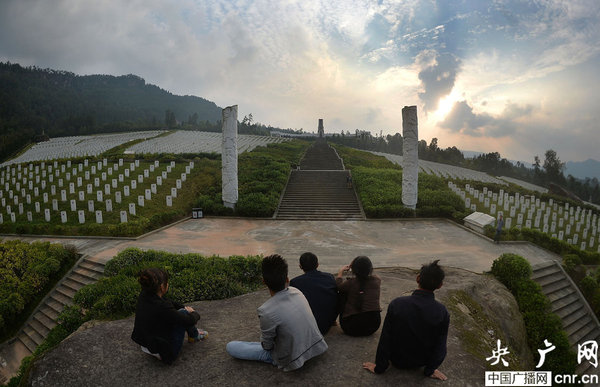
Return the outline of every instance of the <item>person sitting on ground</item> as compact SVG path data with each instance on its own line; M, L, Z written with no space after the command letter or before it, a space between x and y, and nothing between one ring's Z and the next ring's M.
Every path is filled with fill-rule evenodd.
M203 339L207 336L207 332L196 328L196 324L201 316L191 307L182 305L164 298L169 288L168 279L168 274L165 270L158 268L148 268L138 273L138 280L142 288L137 302L134 326L131 336L132 340L141 346L143 352L153 355L167 364L171 364L177 357L182 347L185 331L188 335L188 341L193 342Z
M299 263L300 267L305 273L290 280L290 286L297 288L304 294L309 304L320 331L324 336L328 331L335 322L338 312L338 294L336 282L334 276L329 273L325 273L317 270L319 264L317 256L310 252L305 252L300 256Z
M261 333L260 342L254 342L232 341L227 344L226 349L231 356L238 359L260 361L275 365L284 371L291 371L302 367L306 361L325 352L328 347L318 327L309 305L303 294L296 288L286 286L289 284L287 263L280 255L274 254L263 259L262 264L263 281L268 287L271 297L258 308Z
M423 265L417 278L418 288L409 296L396 298L389 304L387 314L385 318L376 354L376 363L365 362L362 367L374 373L382 373L388 368L390 361L396 368L414 368L424 366L424 375L436 379L447 380L446 376L438 370L446 355L446 346L449 323L449 314L445 306L435 300L434 291L442 286L445 274L442 268L438 265L439 259L427 265Z
M345 334L352 336L368 336L374 333L379 327L381 323L380 290L381 281L379 277L372 274L373 268L372 264L369 258L365 256L358 256L348 265L343 266L339 271L336 278L336 282L341 300L341 306L340 325ZM343 273L351 270L354 275L354 278L343 279Z

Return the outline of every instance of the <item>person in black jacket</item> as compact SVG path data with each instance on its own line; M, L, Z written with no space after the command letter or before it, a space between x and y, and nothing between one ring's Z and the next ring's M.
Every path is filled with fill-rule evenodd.
M176 303L163 297L168 290L168 274L165 270L157 268L149 268L140 272L138 280L143 288L138 298L133 332L131 336L132 340L142 346L142 351L158 358L167 364L171 364L177 357L181 349L185 333L187 332L189 341L193 342L205 338L208 332L197 329L195 325L201 317L193 308Z
M447 380L446 376L438 370L446 355L446 346L449 323L449 314L445 306L435 300L434 291L442 286L445 275L437 260L427 265L423 265L417 279L419 287L409 296L396 298L389 304L378 346L376 356L376 363L364 362L362 367L374 373L383 373L388 367L390 362L398 368L415 368L424 366L424 375L433 378L441 380Z
M325 273L317 270L319 264L317 256L310 252L305 252L300 256L299 263L300 267L305 273L290 280L290 286L297 288L304 294L310 306L320 331L324 335L329 331L330 327L334 324L338 314L338 294L336 282L334 276L329 273Z

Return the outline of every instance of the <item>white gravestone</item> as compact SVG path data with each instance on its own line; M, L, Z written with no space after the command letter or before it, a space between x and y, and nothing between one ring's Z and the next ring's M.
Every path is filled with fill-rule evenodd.
M136 213L135 203L129 203L129 211L130 215L134 215L135 217Z
M130 195L130 190L129 186L125 185L123 188L123 195L127 197Z
M171 187L171 195L169 196L173 196L171 197L175 198L177 197L177 188L173 187L172 189Z
M92 184L87 184L86 189L87 194L92 194L93 192L93 188Z
M237 104L226 108L222 110L222 145L221 149L222 153L222 199L226 207L234 208L238 200L238 166L237 139L238 135L237 122ZM407 153L405 150L404 157L406 159ZM408 172L404 168L404 175ZM404 142L406 145L406 136Z
M120 222L123 223L127 223L127 211L120 211Z
M149 170L145 169L143 172L143 174L144 178L148 178L149 176Z
M85 214L84 210L79 210L78 213L78 219L80 224L84 224L85 222Z
M143 207L144 207L144 197L143 195L139 195L138 198L138 206Z
M150 189L145 189L145 199L147 200L151 200L151 197L152 193Z
M47 203L48 201L48 193L46 192L44 192L42 196L43 198L43 203Z
M113 208L112 204L112 200L111 199L107 199L105 202L106 213L107 212L112 212Z
M125 169L124 172L125 177L130 177L130 173L129 169Z
M46 222L50 222L51 220L50 210L46 208L45 210L44 208L44 217Z
M106 195L110 195L111 189L111 188L110 184L105 184L104 192Z
M33 217L31 212L29 211L27 211L27 220L28 222L32 222L33 221Z
M182 173L181 176L181 181L184 182L186 181L187 177L188 176L184 173Z
M133 190L137 189L137 181L135 180L131 180L131 189Z
M138 180L137 180L139 184L143 183L144 179L144 176L140 174L139 176L138 174Z
M13 211L11 214L10 212L10 217L12 222L15 223L16 221L16 215Z
M491 204L490 208L490 212L491 214L495 214L496 212L496 204Z
M58 200L56 199L52 199L52 207L53 211L58 211Z
M121 193L120 191L116 191L115 194L115 201L116 203L120 203L122 202L122 198Z
M71 211L75 211L77 210L76 205L76 200L72 199L70 201L70 207Z
M103 223L102 211L98 210L95 212L96 218L96 223L101 224Z
M118 183L117 179L112 179L112 188L116 189L118 187Z
M61 190L61 201L64 202L67 200L67 195L66 190Z
M166 198L166 205L169 207L173 206L172 205L172 197L169 195L167 195Z
M162 178L161 176L157 176L156 183L156 185L161 186L162 184Z
M94 202L93 200L88 200L88 210L89 212L93 212L95 211Z
M181 189L182 185L182 181L179 179L177 179L176 182L176 187L177 189Z
M74 194L75 192L75 184L73 183L69 183L69 192L70 194Z
M157 192L157 185L155 184L151 184L151 188L150 189L152 194L156 194Z
M95 179L94 177L94 185L95 187L99 187L100 185L100 179L96 177Z
M98 202L102 202L103 200L103 195L102 191L97 191L97 200Z
M85 192L83 191L79 191L78 194L78 200L80 201L84 201L85 199Z
M118 176L118 180L120 183L124 182L124 176L123 174L119 174Z
M66 211L62 211L60 212L61 216L61 221L62 223L66 223L67 221L67 215Z

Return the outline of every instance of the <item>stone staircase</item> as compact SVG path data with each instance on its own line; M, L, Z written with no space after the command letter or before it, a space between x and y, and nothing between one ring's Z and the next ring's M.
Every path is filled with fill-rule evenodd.
M574 352L577 353L578 345L590 340L596 340L600 339L600 325L596 317L577 287L570 278L559 263L552 261L533 266L533 272L531 278L541 286L544 293L551 303L551 309L561 320L564 328L568 336L569 342ZM587 360L583 359L577 368L577 374L599 374L599 370L594 368Z
M318 141L309 148L300 163L300 170L292 170L277 211L274 216L278 220L363 220L365 217L353 187L348 187L347 178L350 172L344 169L343 163L334 149L329 146L325 141Z
M96 282L102 275L104 271L104 263L92 261L84 256L75 266L62 280L37 308L21 330L17 335L16 339L23 346L25 351L31 353L40 345L47 336L50 330L57 325L56 319L65 306L72 304L72 299L76 292L84 286Z

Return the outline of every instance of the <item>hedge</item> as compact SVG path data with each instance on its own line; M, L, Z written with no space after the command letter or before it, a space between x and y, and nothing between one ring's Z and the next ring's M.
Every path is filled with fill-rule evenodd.
M201 300L212 300L236 296L256 290L263 286L261 268L262 256L232 256L225 258L215 256L207 257L196 254L176 254L154 250L144 251L137 248L129 248L124 250L108 262L105 268L105 276L95 283L82 288L74 296L74 304L65 308L58 318L58 324L50 331L48 336L32 355L23 359L17 375L9 381L8 386L24 385L34 361L46 351L57 345L86 321L93 319L116 319L126 317L134 313L137 299L141 289L137 281L137 273L142 269L150 267L159 267L168 271L170 276L167 298L183 303Z
M576 366L576 355L570 348L567 336L563 329L559 318L551 312L550 303L541 291L541 287L530 278L531 268L529 262L522 257L514 254L503 254L493 262L491 273L511 291L517 302L525 324L528 340L528 344L535 356L539 357L538 349L546 348L544 340L551 342L556 348L546 356L545 361L540 370L551 371L555 374L574 374Z
M29 243L17 240L8 240L0 243L0 302L0 341L3 341L15 333L29 315L31 311L48 291L76 261L78 256L73 248L47 242L37 242Z

